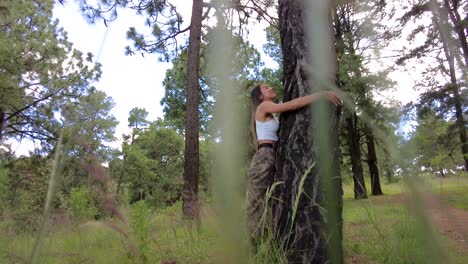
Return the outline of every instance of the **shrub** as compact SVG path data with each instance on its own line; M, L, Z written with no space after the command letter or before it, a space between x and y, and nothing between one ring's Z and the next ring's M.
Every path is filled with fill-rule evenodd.
M130 225L135 242L140 254L141 261L144 263L148 262L150 250L149 246L150 238L151 224L149 220L150 218L150 210L148 204L143 200L139 201L132 205L131 212Z
M76 187L72 188L68 203L67 204L69 212L73 217L74 220L79 222L80 221L93 219L97 214L98 212L95 205L91 191L85 185L80 187Z

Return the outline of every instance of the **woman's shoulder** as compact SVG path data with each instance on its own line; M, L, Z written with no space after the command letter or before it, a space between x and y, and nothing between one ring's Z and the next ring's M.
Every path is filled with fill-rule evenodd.
M259 107L267 105L276 104L275 102L271 101L262 101L259 105Z
M267 113L269 113L269 111L266 111L266 109L271 108L272 105L276 105L277 104L271 101L265 101L263 102L262 102L258 105L257 110L258 111L259 111L266 114Z

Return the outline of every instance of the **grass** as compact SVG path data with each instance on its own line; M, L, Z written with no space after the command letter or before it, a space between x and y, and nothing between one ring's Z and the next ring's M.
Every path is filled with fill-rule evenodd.
M439 263L430 259L430 255L428 251L433 245L425 245L424 236L419 229L420 224L412 216L407 207L403 206L400 202L391 204L382 199L377 199L373 201L362 200L358 201L346 201L344 211L344 241L345 255L349 258L355 257L359 258L359 263ZM451 243L448 239L436 234L437 241L430 241L435 244L438 240L443 245L442 252L431 252L440 256L449 253L451 261L445 263L465 263L468 259L468 255L461 254L455 251L455 245Z
M204 213L204 220L199 233L196 227L190 226L180 216L180 202L174 206L163 210L152 210L142 205L133 206L125 211L129 218L129 224L121 228L129 234L129 238L109 227L109 221L91 221L79 225L51 227L48 231L43 242L38 263L215 263L214 251L218 232L213 215L208 206ZM430 242L426 233L434 230L420 229L421 223L407 206L404 199L405 189L402 183L383 184L384 196L372 197L366 200L353 200L352 186L344 185L344 242L345 256L348 262L363 263L431 263L439 256L447 256L445 263L467 263L468 253L458 250L453 241L434 231L435 243ZM26 263L34 244L35 234L16 235L10 229L11 223L5 221L0 223L0 258L3 263ZM468 184L468 177L451 177L446 179L431 178L427 182L433 192L455 207L467 210L468 196L466 192ZM250 260L254 263L264 263L261 258L254 257ZM436 243L440 248L434 247Z
M382 185L384 196L371 197L366 200L353 200L352 186L345 186L344 191L345 200L343 213L344 225L344 241L345 255L350 259L357 259L357 263L439 263L440 258L445 257L444 263L466 263L468 259L468 253L458 249L454 241L440 234L430 226L422 228L423 224L418 219L417 213L407 205L406 200L412 199L402 183L395 183L388 185ZM454 207L465 209L468 203L466 191L468 186L468 177L454 176L446 179L434 178L426 178L425 183L433 193L437 194Z
M430 185L434 193L438 194L444 201L448 203L452 206L459 209L468 210L468 172L463 174L455 175L451 177L445 178L433 178L430 183Z
M165 261L177 260L177 263L210 263L211 256L210 251L216 237L212 226L202 226L198 234L196 227L191 227L180 217L180 204L162 211L149 211L148 223L149 231L145 240L134 231L140 227L133 226L128 228L130 239L112 229L106 221L93 221L69 228L58 230L51 230L43 242L39 263L147 263L161 263ZM0 259L10 261L6 263L14 263L18 260L26 260L32 248L34 236L30 235L9 236L5 234L6 226L0 233ZM143 246L138 242L146 242Z

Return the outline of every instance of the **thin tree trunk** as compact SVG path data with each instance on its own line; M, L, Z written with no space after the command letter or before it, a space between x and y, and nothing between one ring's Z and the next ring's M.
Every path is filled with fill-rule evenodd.
M118 198L121 189L121 185L124 178L126 166L127 159L127 155L125 154L124 153L123 159L121 172L117 182L116 195Z
M375 146L375 141L373 133L371 129L366 125L364 128L364 132L365 134L368 153L368 156L367 161L369 169L371 182L371 194L374 195L383 195L383 193L381 187L380 180L379 169L377 165L377 158Z
M345 122L347 131L347 138L353 176L355 198L360 199L367 198L367 193L363 174L363 170L361 162L361 158L360 141L359 130L357 126L357 115L354 113L349 115L345 118ZM349 6L345 5L335 11L335 23L337 47L341 47L341 51L340 54L344 54L348 52L355 56L356 53L354 47L354 41L353 34L351 29L350 14ZM361 78L360 70L356 70L356 75L357 79ZM342 36L348 32L348 36L345 42ZM365 97L365 95L360 95L360 97ZM355 93L357 91L349 91Z
M280 124L279 141L276 156L276 169L275 182L283 182L274 189L280 202L275 203L273 207L277 235L286 253L289 263L342 263L342 197L337 126L338 121L336 109L329 104L327 110L322 112L321 120L329 121L319 124L317 117L307 107L296 111L280 114ZM308 52L304 27L304 0L280 0L278 9L281 44L284 61L283 65L284 79L284 96L283 101L289 101L295 98L308 94L310 90L307 69L308 65L313 65L308 63ZM329 142L331 148L327 149L320 147L322 142ZM319 129L327 130L317 135ZM326 15L330 10L323 10Z
M2 138L4 125L5 121L5 113L3 108L0 108L0 143L2 142Z
M192 219L198 217L198 188L199 166L199 113L198 109L199 105L199 59L201 39L201 30L203 11L203 0L193 0L188 51L187 68L187 94L185 120L185 139L184 172L184 185L182 193L183 205L183 211L184 215Z
M348 115L345 119L347 134L347 139L348 143L352 169L353 175L354 191L354 195L355 199L367 199L367 190L365 184L363 173L363 169L361 163L361 157L360 140L359 131L356 123L357 119L356 112Z
M439 169L440 175L442 178L445 178L445 174L443 168L441 168Z
M459 129L459 136L461 144L462 154L464 158L464 161L465 171L468 171L468 146L466 130L465 121L463 117L462 99L461 98L458 87L457 85L454 85L453 89L454 101L456 112L456 118Z

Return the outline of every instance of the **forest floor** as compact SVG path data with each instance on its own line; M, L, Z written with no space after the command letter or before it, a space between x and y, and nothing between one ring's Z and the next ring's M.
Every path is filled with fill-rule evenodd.
M440 233L448 237L452 240L459 250L468 255L468 210L464 209L456 208L446 201L444 201L444 195L421 191L419 194L422 201L418 206L424 206L425 213L431 225ZM397 194L385 196L384 201L389 203L400 204L408 204L409 202L408 194Z
M345 263L349 264L380 263L439 263L438 259L443 261L442 263L468 263L468 182L466 178L454 178L450 179L433 179L428 182L410 187L406 185L383 185L385 196L371 196L365 200L355 200L351 198L350 191L345 189L344 224Z
M457 247L465 253L468 253L468 211L454 207L443 201L440 196L428 194L422 196L428 209L428 215L431 222L436 229L441 233L451 238Z
M423 207L425 214L431 225L440 233L450 238L461 252L468 254L468 203L463 203L468 201L456 201L459 199L463 199L463 196L468 192L468 188L462 188L458 187L449 191L438 191L437 187L431 192L426 189L421 188L417 188L414 190L420 199L417 204L418 207ZM404 203L409 205L410 210L414 209L414 205L411 204L411 199L407 193L392 195L387 197L389 202ZM460 191L466 192L464 193L456 193Z

